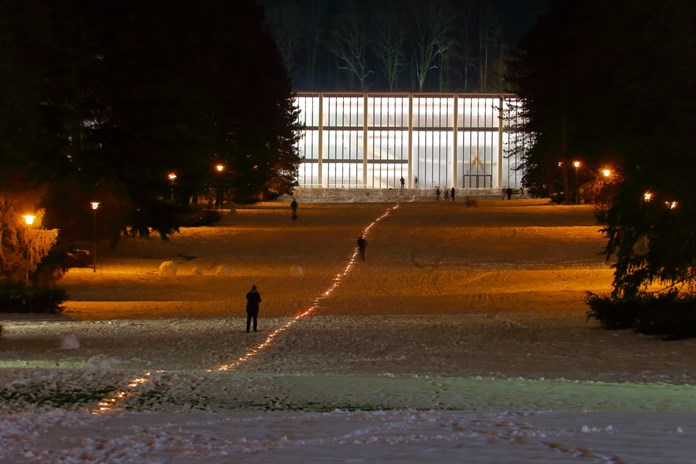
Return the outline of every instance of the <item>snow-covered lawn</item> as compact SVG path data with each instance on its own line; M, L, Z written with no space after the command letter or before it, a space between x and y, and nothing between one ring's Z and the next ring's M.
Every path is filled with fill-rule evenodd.
M548 205L536 200L482 201L474 208L443 202L305 204L300 197L299 220L292 222L288 203L268 203L229 212L220 226L184 230L169 241L124 239L117 250L99 249L99 269L73 269L61 283L71 296L63 316L2 316L4 331L0 347L0 462L58 463L321 462L545 462L694 463L693 444L696 433L696 340L663 341L625 331L607 332L586 320L585 291L608 292L613 273L601 254L604 242L589 207ZM256 283L262 296L259 333L244 334L244 295ZM364 232L368 241L365 263L355 260L355 240Z

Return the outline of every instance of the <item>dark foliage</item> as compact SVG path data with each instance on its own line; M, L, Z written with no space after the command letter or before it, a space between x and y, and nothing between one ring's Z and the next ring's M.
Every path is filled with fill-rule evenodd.
M0 286L0 312L7 313L45 313L56 314L63 311L63 303L68 299L65 290L58 288L28 288L22 283L2 283Z
M590 308L587 314L587 318L597 320L603 328L612 330L621 329L632 329L640 333L658 335L671 339L696 337L696 296L681 296L676 292L671 292L655 295L643 295L632 298L617 298L613 296L601 296L588 292L587 303Z
M524 162L526 170L525 185L539 191L555 192L567 203L571 192L580 191L579 174L573 172L572 160L581 160L584 172L595 172L606 163L612 165L619 174L610 189L584 189L600 205L598 216L608 240L605 255L615 263L612 298L633 300L644 297L647 286L656 283L689 291L693 289L696 264L696 186L690 175L696 168L693 129L696 125L696 38L692 31L696 20L696 3L685 0L620 0L609 2L598 0L560 0L552 2L552 9L522 43L522 52L512 66L513 90L526 100L527 129L535 135L535 143Z
M225 164L224 184L229 198L258 199L288 193L294 185L299 158L295 146L298 124L289 79L270 33L264 28L262 11L253 0L225 1L174 0L168 3L135 0L97 1L0 0L0 167L1 188L25 189L48 184L45 202L48 226L61 229L61 240L70 245L92 236L111 237L113 244L127 226L141 232L154 229L163 238L175 231L182 216L177 208L163 206L164 201L188 206L209 185L222 182L211 166L217 162ZM95 233L88 201L101 201ZM175 184L166 177L169 171L177 174Z
M183 216L181 223L182 227L188 227L209 226L220 222L221 216L219 212L215 210L201 207L191 208L191 210Z

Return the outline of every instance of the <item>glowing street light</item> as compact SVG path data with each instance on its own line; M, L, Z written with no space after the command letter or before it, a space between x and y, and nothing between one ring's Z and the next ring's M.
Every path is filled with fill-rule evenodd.
M222 180L218 179L217 183L216 194L216 207L221 209L222 205ZM215 169L221 176L225 169L225 165L219 163L215 165Z
M644 201L647 202L651 202L653 198L653 193L649 192L645 192L643 196Z
M167 178L169 179L170 183L170 198L173 202L174 198L174 183L177 177L176 173L172 171L167 174Z
M29 238L29 231L34 223L36 218L36 216L32 214L27 214L22 216L27 226L27 236L25 254L26 267L25 268L25 281L28 285L29 281L30 258L30 254L31 244Z
M575 161L574 160L573 165L575 169L575 189L576 193L575 204L579 204L579 195L578 174L578 169L581 165L581 161Z
M96 272L97 264L97 260L96 256L97 252L97 210L101 202L92 201L94 202L90 202L93 213L93 219L94 217L93 226L93 272L97 273Z
M602 175L606 178L608 178L612 176L612 172L611 169L607 168L605 168L601 170Z

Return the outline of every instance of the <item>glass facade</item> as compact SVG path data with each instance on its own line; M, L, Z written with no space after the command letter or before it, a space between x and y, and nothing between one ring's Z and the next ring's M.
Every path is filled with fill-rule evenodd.
M512 94L437 94L297 93L296 100L304 128L298 147L303 160L299 170L299 185L305 188L399 188L402 175L408 188L424 188L445 187L490 189L508 187L519 188L522 174L516 169L529 141L527 136L515 129L520 126L521 101Z

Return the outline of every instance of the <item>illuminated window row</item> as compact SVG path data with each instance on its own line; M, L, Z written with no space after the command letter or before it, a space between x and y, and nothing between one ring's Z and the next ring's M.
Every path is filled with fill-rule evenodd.
M398 188L403 176L409 188L423 188L446 187L487 189L520 186L521 176L517 168L529 140L524 134L515 130L520 124L521 104L519 98L509 94L395 94L336 93L297 93L296 100L300 113L300 121L305 126L298 147L303 160L299 172L300 187L345 188Z

